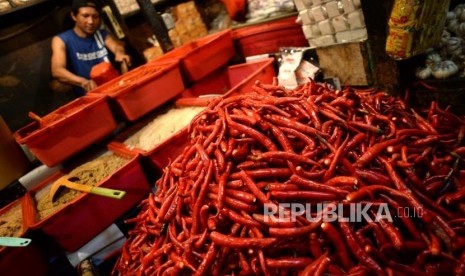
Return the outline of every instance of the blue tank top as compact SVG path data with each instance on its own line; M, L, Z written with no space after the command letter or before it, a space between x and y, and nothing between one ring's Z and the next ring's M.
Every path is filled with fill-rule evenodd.
M112 61L108 51L103 44L108 33L104 30L98 30L95 36L84 38L80 37L71 29L58 35L63 41L66 47L67 63L67 69L77 75L90 79L90 72L93 66L104 61ZM79 95L84 95L85 93L84 89L78 87L74 87L74 91ZM97 36L99 32L102 39L101 41Z

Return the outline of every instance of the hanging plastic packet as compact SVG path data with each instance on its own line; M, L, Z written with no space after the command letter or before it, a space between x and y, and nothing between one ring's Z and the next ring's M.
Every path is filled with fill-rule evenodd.
M281 57L279 69L278 78L280 84L289 89L293 89L299 85L306 83L310 81L310 79L315 79L317 75L320 71L320 68L314 64L314 61L310 61L305 58L304 59L306 51L312 51L308 48L303 48L292 47L288 48L281 48L280 53Z
M424 53L431 47L439 44L444 27L447 13L450 4L450 0L439 1L433 0L395 0L393 5L388 23L388 34L385 47L387 54L393 58L399 60L409 58L416 55Z

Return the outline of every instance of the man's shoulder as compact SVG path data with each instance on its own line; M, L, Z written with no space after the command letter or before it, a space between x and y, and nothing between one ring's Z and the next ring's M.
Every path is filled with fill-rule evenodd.
M76 38L76 35L72 29L68 29L70 30L67 30L58 34L57 37L61 38L65 43L70 39L74 38L75 36Z

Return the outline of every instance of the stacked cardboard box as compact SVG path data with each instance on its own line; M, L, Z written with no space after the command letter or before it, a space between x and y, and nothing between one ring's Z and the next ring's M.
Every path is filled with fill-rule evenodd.
M126 15L130 13L138 11L140 8L136 0L114 0L114 2L116 5L121 15ZM152 3L155 3L159 1L160 0L151 0Z
M194 1L189 1L173 7L170 11L173 21L173 26L168 26L168 34L172 42L174 47L178 47L199 38L206 36L208 32L207 28L201 17L201 16L196 7ZM144 51L144 55L147 61L149 61L163 54L160 46L156 44L154 47L149 48Z

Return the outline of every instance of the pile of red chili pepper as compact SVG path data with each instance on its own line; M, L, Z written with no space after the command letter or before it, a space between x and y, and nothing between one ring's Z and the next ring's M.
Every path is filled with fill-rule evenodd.
M326 84L310 83L292 90L284 89L275 82L271 84L256 83L251 94L235 95L213 101L190 125L190 142L181 155L165 168L162 176L157 182L157 191L142 202L140 214L127 222L134 224L115 268L115 273L146 275L261 275L465 275L465 147L463 139L465 134L465 119L441 108L434 102L424 110L412 110L403 100L375 90L331 89ZM347 219L352 203L371 205L360 220ZM320 203L335 203L344 207L333 220L324 220L330 208L314 208ZM292 212L291 204L308 204L307 214ZM385 216L377 219L376 209L386 205L392 219ZM271 207L282 212L282 216L270 216L265 209ZM309 220L308 213L320 219Z

